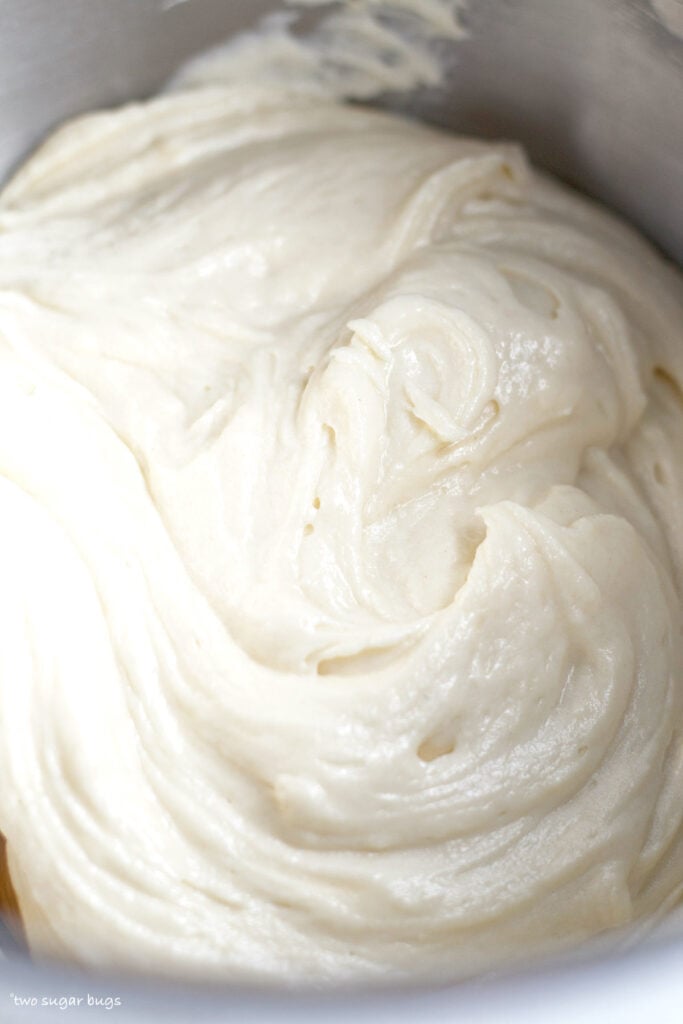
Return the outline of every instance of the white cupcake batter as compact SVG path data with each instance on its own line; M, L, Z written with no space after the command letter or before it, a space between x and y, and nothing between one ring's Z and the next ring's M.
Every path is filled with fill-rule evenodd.
M31 946L89 963L299 980L425 971L454 976L561 946L670 908L683 890L683 618L683 313L680 278L625 226L532 173L517 147L474 142L310 95L229 83L205 86L75 122L59 131L16 177L0 198L0 825Z

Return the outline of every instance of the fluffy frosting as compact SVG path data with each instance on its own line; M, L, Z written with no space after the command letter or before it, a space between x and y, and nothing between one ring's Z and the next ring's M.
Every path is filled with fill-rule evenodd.
M564 945L667 909L683 889L682 615L683 549L683 314L680 277L629 230L597 208L537 176L517 147L460 139L381 113L244 83L203 87L78 120L58 132L10 183L0 198L0 773L0 819L30 945L83 962L292 981L426 972L452 977Z

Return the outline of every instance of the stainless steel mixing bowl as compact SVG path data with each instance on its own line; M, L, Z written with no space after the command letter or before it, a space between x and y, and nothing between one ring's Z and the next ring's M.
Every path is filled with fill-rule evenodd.
M683 0L470 0L466 20L470 35L447 52L448 75L443 88L421 90L411 97L387 97L384 102L459 131L521 139L535 161L626 215L669 255L683 262ZM33 965L19 953L0 963L0 1022L65 1020L72 1013L91 1021L147 1022L200 1021L306 1022L321 1021L412 1021L424 1015L436 1021L558 1024L562 1022L677 1022L683 1019L683 940L676 938L622 955L545 968L507 978L451 988L316 996L175 985L86 976L61 967ZM268 0L0 0L0 181L58 121L81 111L151 94L185 58L252 24L279 5ZM49 999L83 998L81 1007L61 1009ZM120 999L120 1006L88 1005L87 995L93 1000Z

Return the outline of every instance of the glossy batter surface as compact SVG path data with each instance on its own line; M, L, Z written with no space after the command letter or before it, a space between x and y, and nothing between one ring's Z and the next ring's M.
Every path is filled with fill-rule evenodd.
M311 95L245 85L207 85L67 125L24 167L0 197L0 828L7 836L12 877L31 947L91 963L298 981L429 972L452 977L565 945L667 909L683 888L682 614L683 558L683 315L680 278L625 226L532 172L517 147L470 141Z

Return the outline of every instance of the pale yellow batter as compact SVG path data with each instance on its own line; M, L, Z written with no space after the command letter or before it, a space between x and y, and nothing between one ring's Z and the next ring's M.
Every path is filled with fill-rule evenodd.
M517 147L469 141L312 95L244 83L202 86L67 125L28 163L0 197L0 822L30 946L87 963L304 981L431 972L452 977L558 947L666 910L683 890L683 615L683 314L681 278L625 226L532 172Z

